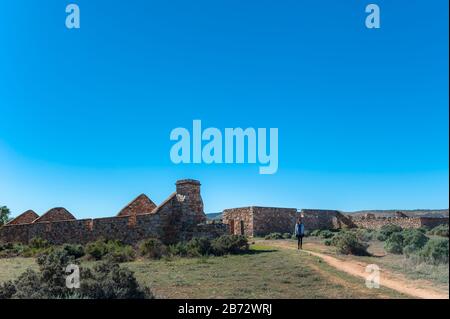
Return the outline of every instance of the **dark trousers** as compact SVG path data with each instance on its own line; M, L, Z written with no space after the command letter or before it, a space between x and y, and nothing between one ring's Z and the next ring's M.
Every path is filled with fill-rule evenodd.
M300 235L297 236L298 242L298 249L302 249L302 241L304 236Z

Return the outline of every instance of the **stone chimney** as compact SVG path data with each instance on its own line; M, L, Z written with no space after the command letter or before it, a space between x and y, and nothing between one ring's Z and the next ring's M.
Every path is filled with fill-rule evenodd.
M198 180L188 179L185 179L176 181L176 192L178 201L180 202L183 209L183 214L193 216L195 223L201 223L206 221L206 216L203 210L203 203L202 198L200 192L200 183Z

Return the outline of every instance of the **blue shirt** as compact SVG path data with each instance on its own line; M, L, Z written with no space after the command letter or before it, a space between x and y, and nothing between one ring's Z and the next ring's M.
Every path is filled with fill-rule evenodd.
M296 236L300 235L303 236L304 234L304 227L303 223L299 224L296 224L295 230L295 234Z

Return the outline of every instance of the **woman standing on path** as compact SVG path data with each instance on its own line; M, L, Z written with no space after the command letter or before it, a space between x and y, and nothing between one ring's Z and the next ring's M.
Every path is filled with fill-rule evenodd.
M298 249L302 249L302 242L304 235L304 225L301 219L302 218L299 218L295 226L295 236L297 237L298 241Z

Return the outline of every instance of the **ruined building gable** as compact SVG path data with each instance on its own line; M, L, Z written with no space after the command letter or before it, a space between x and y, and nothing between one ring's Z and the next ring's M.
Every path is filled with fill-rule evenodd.
M76 219L68 210L62 207L57 207L51 209L44 214L40 217L34 220L32 223L51 222L61 221L74 220Z
M16 219L15 223L22 221L24 222L19 224L10 224L0 227L0 242L8 242L29 243L31 239L38 237L46 240L53 244L62 244L66 243L81 244L100 239L113 240L118 240L124 243L133 244L141 240L152 237L160 238L164 243L169 244L184 240L189 240L193 237L216 237L226 233L227 229L225 225L205 224L206 216L203 211L203 203L200 192L200 182L193 180L181 180L176 183L176 191L157 207L146 195L140 195L123 209L118 216L102 218L77 220L65 208L56 208L52 209L40 217L33 212Z
M153 210L157 207L155 203L151 201L149 197L144 194L141 194L132 201L121 210L117 215L119 217L124 216L128 216L148 214L152 213Z
M35 220L39 218L39 215L32 210L28 210L26 211L7 223L6 225L11 225L26 224L31 223Z

